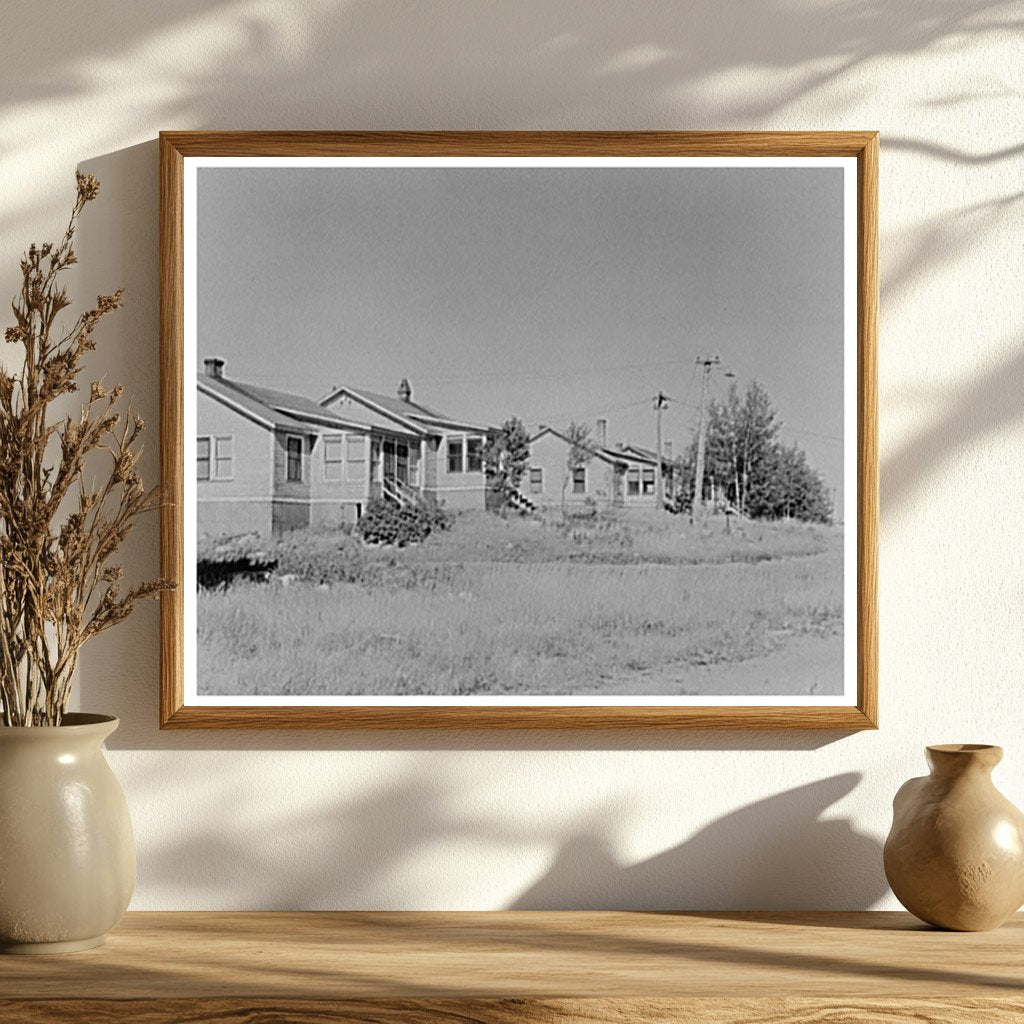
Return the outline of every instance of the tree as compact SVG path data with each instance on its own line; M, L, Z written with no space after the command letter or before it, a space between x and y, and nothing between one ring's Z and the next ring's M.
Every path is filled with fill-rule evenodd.
M569 443L569 448L566 461L566 471L563 478L561 501L562 511L564 515L566 504L566 494L569 483L572 479L575 471L584 467L593 459L594 452L590 445L590 426L572 421L567 428L565 436Z
M771 517L774 513L770 496L775 486L777 438L779 428L774 407L766 390L758 381L752 381L745 395L737 425L740 473L739 509L744 514L756 518Z
M777 476L780 486L776 515L783 517L815 522L830 522L832 518L831 504L824 482L818 473L806 463L806 454L796 445L780 447L777 453Z
M526 470L530 453L528 433L519 417L511 417L504 422L500 429L491 433L483 454L490 489L500 497L502 507L508 506L511 493L517 490Z
M741 398L735 384L731 385L725 401L711 401L708 408L704 485L706 498L708 483L714 479L717 495L740 512L755 517L766 515L763 491L770 490L778 428L773 406L764 387L754 380ZM696 438L691 443L687 460L691 465L695 460Z
M714 481L715 495L742 514L755 518L797 518L810 521L831 522L831 509L824 482L818 473L807 464L805 453L795 444L786 448L777 440L780 426L775 409L765 388L755 380L741 397L734 383L723 402L712 401L708 408L705 472L705 498L709 481ZM686 456L686 464L692 468L696 446L695 438Z

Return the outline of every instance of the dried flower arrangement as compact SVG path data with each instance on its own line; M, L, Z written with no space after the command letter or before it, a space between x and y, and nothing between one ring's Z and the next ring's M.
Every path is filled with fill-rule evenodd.
M172 586L160 578L121 590L122 568L110 561L140 515L158 506L158 489L146 490L137 471L144 421L128 407L124 416L113 409L124 393L121 384L108 390L101 381L93 381L80 414L49 421L51 404L77 391L83 356L96 348L92 333L102 318L121 306L122 290L97 298L96 307L81 314L68 330L56 320L71 301L58 276L77 261L73 245L79 214L99 193L99 183L93 176L77 173L77 200L61 243L32 245L21 261L22 285L12 304L15 322L5 333L6 342L24 347L24 365L16 377L0 369L0 704L3 726L59 725L68 705L79 651L88 640L130 615L137 601ZM85 483L85 462L91 454L111 461L106 482Z

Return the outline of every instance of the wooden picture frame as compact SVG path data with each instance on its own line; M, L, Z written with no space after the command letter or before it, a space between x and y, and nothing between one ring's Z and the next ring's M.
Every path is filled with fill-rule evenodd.
M877 215L877 132L462 132L161 132L160 141L161 407L161 463L164 498L161 523L162 572L180 586L161 595L161 728L526 729L868 729L877 727L877 572L878 468L876 431ZM846 367L855 366L856 396L853 400L846 377L847 410L856 409L855 494L846 507L855 509L856 615L845 605L847 682L842 701L823 704L793 701L668 704L622 698L616 703L543 703L464 704L455 696L443 703L269 704L254 700L208 704L188 696L187 675L186 602L197 586L186 568L186 518L196 512L186 506L185 457L193 442L186 443L186 388L193 388L193 369L185 364L187 323L194 323L194 299L186 279L187 233L186 181L190 161L261 158L311 159L366 157L381 162L414 158L500 158L508 162L541 158L626 158L635 165L681 158L768 161L778 158L846 161L855 195L856 231L844 220L855 251L855 355L851 330L845 330ZM849 679L850 650L856 649L856 681ZM845 479L854 479L847 443ZM854 550L852 539L847 541L847 566ZM668 472L663 449L658 471ZM847 283L854 279L847 259Z

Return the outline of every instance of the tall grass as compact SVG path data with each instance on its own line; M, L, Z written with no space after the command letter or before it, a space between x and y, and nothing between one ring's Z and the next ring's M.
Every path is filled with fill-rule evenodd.
M685 673L691 666L738 661L770 652L797 635L835 636L842 626L842 553L838 531L777 524L731 532L691 530L673 517L562 525L468 515L451 530L414 549L380 552L333 534L301 539L309 551L325 548L346 567L328 583L315 572L303 575L312 582L290 586L249 584L199 594L199 675L206 692L261 694L510 694L629 693L632 684L650 674Z

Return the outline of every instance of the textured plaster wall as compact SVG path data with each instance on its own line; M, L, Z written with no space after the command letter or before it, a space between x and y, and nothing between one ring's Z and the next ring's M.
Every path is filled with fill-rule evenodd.
M69 204L75 164L102 177L105 193L84 221L76 295L83 299L125 284L128 307L105 327L94 371L124 381L155 427L158 406L156 132L163 128L505 129L866 128L881 130L881 731L843 737L800 734L573 735L163 734L157 730L157 614L153 606L91 648L82 667L82 706L122 716L109 757L128 790L140 847L136 908L890 907L879 858L894 789L922 767L925 742L989 740L1008 748L998 781L1011 798L1024 805L1024 570L1022 210L1021 4L978 0L761 0L439 2L271 0L99 0L79 6L47 0L6 0L0 50L0 295L14 292L17 253L31 240L55 236ZM141 574L157 571L156 523L137 533L128 561Z

